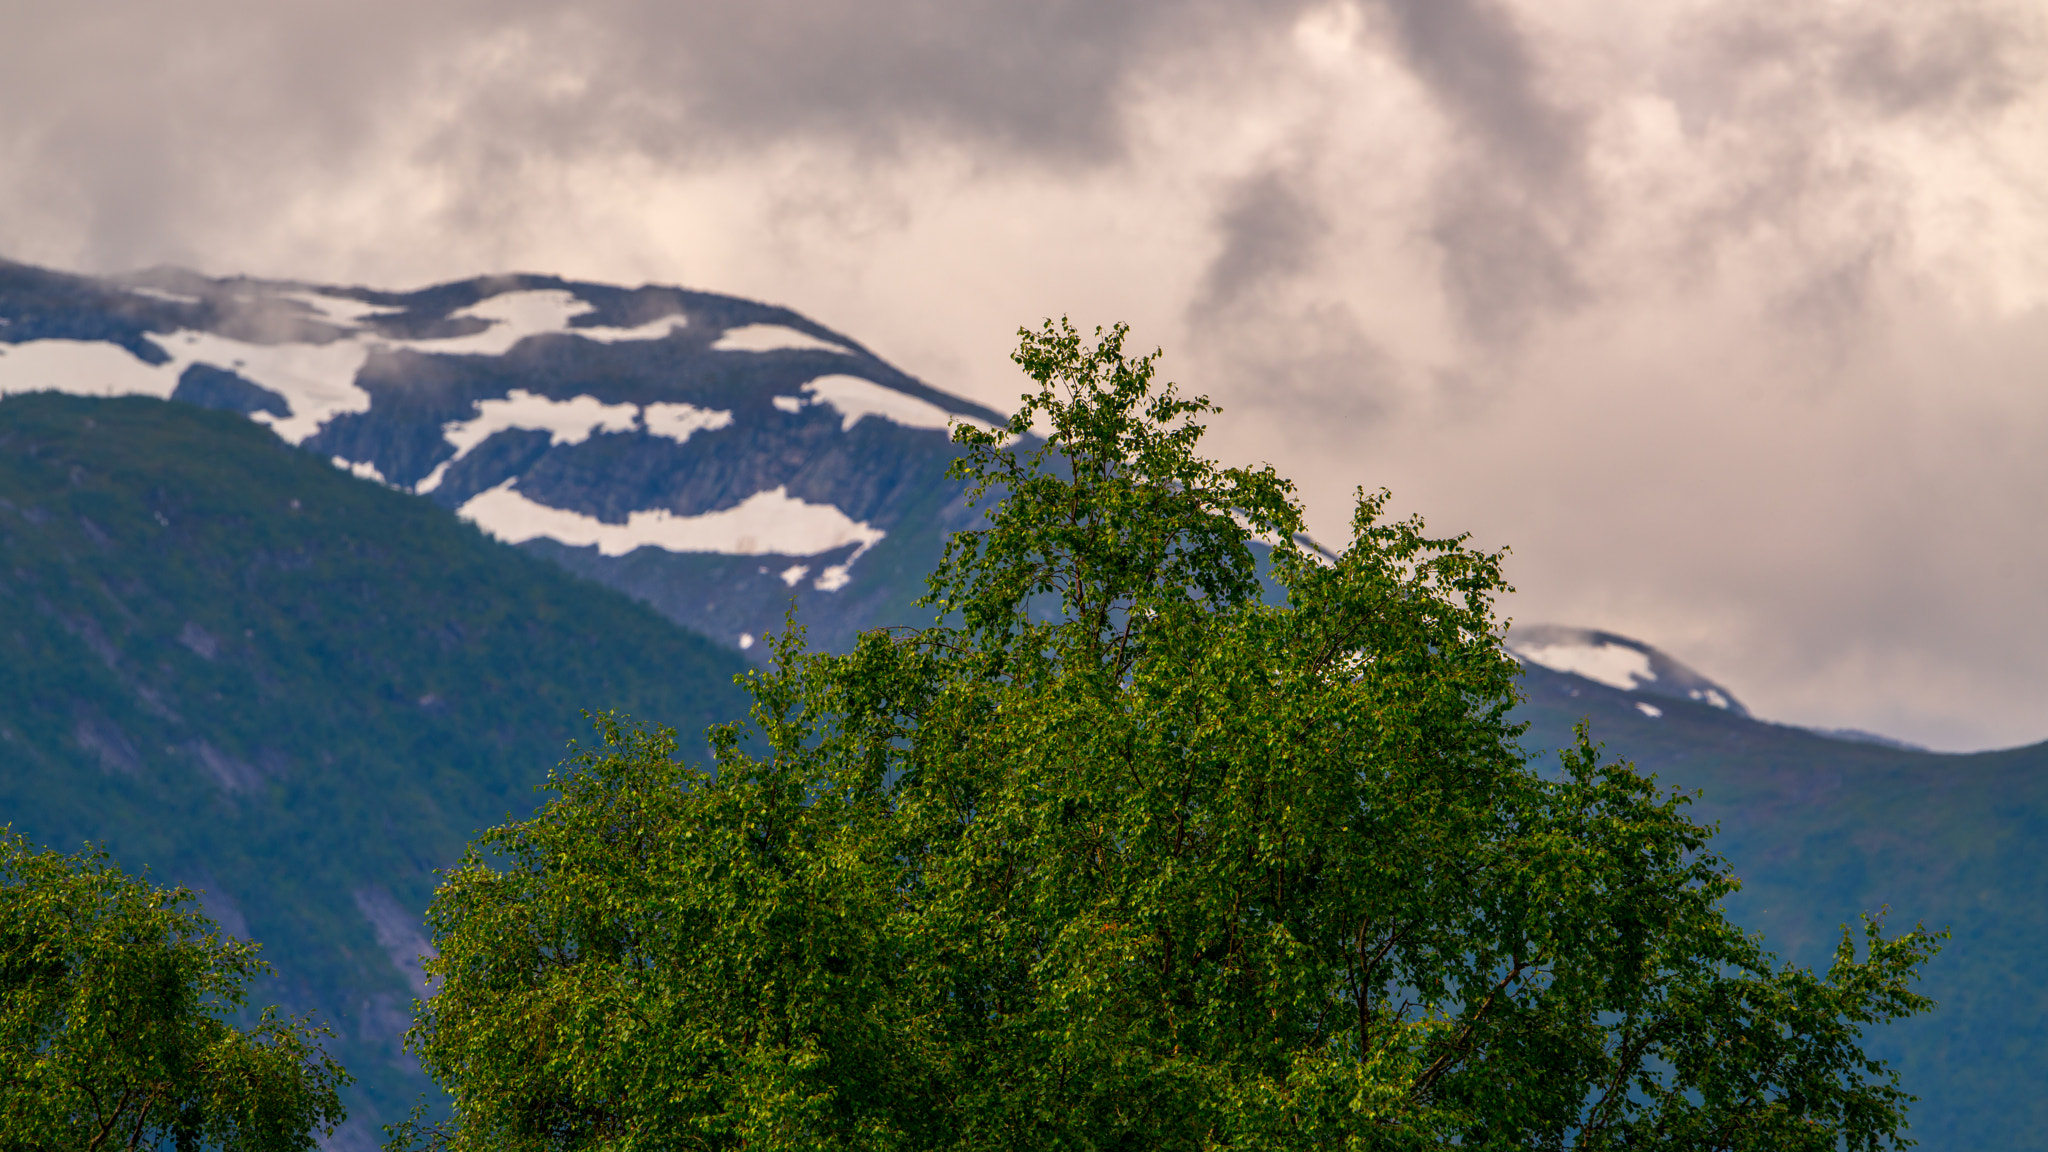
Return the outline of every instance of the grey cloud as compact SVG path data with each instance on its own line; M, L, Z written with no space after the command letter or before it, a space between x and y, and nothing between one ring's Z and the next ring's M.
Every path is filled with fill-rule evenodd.
M1444 253L1444 286L1470 333L1488 343L1511 343L1538 316L1573 308L1588 299L1584 279L1575 266L1574 248L1584 243L1596 220L1591 191L1584 177L1585 117L1548 92L1537 55L1510 11L1488 0L1379 0L1391 20L1404 57L1460 128L1468 146L1442 175L1430 234Z
M11 15L0 45L0 194L22 230L32 232L29 209L87 236L87 250L62 255L103 270L135 261L203 258L176 244L192 217L274 216L305 190L415 167L462 190L445 211L449 229L482 228L531 192L521 186L532 166L588 156L644 155L669 168L705 166L787 144L827 144L879 164L937 139L966 147L977 160L1067 167L1121 158L1129 87L1162 52L1284 24L1301 4L1260 5L1222 0L951 0L760 0L747 4L626 0L403 3L375 0L345 6L255 5L229 0L185 4L41 5ZM0 247L48 259L60 254L19 251L22 235L0 225Z
M1324 450L1336 442L1359 443L1395 412L1394 364L1352 311L1337 301L1273 301L1218 317L1218 322L1193 334L1190 344L1202 379L1228 381L1229 407L1247 409L1263 420L1286 425L1294 442Z
M1738 115L1747 121L1767 112L1785 129L1805 127L1818 118L1850 113L1881 118L1993 112L2022 99L2040 77L2041 21L2024 22L2010 9L1979 3L1944 4L1934 9L1870 4L1829 11L1766 2L1708 8L1681 30L1666 85L1693 123Z
M771 0L747 5L614 3L597 17L620 54L598 86L599 102L608 114L632 116L648 92L666 93L675 103L651 125L675 124L684 139L708 133L742 140L753 134L813 134L887 145L902 130L928 128L1042 155L1101 156L1119 142L1118 103L1131 66L1183 21L1198 16L1200 5L1123 0L1018 4L995 0L940 3L806 2Z
M1585 116L1549 93L1536 52L1511 12L1490 0L1377 0L1398 53L1457 128L1460 151L1444 163L1427 233L1443 253L1442 285L1469 334L1491 344L1511 343L1538 317L1578 307L1591 295L1574 254L1597 224L1592 192L1584 176ZM1207 269L1190 314L1200 317L1251 293L1313 270L1315 245L1329 232L1325 204L1312 189L1307 164L1263 169L1229 191L1216 221L1222 247Z
M1575 263L1573 229L1559 225L1552 212L1520 190L1494 182L1480 164L1461 165L1440 182L1431 235L1444 252L1444 285L1471 333L1494 344L1510 343L1538 317L1582 305L1591 294Z
M1900 271L1895 261L1912 247L1911 187L1921 174L1899 166L1896 156L1870 151L1870 133L1887 123L1908 122L1914 131L1973 132L2040 87L2039 30L1990 5L1890 6L1871 4L1826 10L1748 2L1706 10L1675 32L1658 84L1680 111L1690 147L1711 151L1717 170L1690 217L1675 230L1677 271L1701 274L1737 245L1763 243L1779 252L1780 281L1759 288L1765 313L1782 332L1826 349L1831 360L1863 340L1872 322L1883 317L1875 284Z
M1327 238L1330 224L1310 194L1299 186L1304 179L1297 173L1268 169L1239 182L1228 196L1215 224L1223 242L1219 252L1206 271L1191 311L1198 317L1224 309L1262 287L1312 269L1319 243Z
M1186 322L1206 378L1229 382L1233 397L1267 413L1317 412L1323 428L1379 419L1385 413L1391 364L1350 310L1337 302L1303 296L1302 287L1313 280L1331 239L1331 222L1315 198L1313 173L1306 165L1266 167L1237 182L1225 195L1213 225L1222 241L1187 309Z
M1584 145L1583 116L1560 105L1545 89L1537 58L1511 12L1491 0L1378 0L1391 19L1407 62L1487 155L1533 183L1554 186L1575 181Z
M2011 103L2026 89L2017 55L2030 38L2004 14L1964 7L1946 14L1933 27L1910 30L1882 25L1860 29L1847 37L1833 69L1836 84L1846 94L1887 115L1993 110Z
M1781 328L1807 346L1822 353L1828 362L1839 367L1861 344L1861 327L1878 304L1886 274L1894 271L1889 259L1896 245L1891 231L1876 233L1860 245L1851 245L1818 260L1772 302L1770 314Z

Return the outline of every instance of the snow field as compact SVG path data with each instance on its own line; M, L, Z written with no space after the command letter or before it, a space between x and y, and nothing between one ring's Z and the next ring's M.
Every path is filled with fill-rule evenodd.
M702 409L687 403L656 402L645 406L640 412L643 425L649 434L670 438L685 444L693 434L699 431L714 431L729 426L734 418L729 410Z
M334 416L368 410L370 399L353 381L374 347L398 347L431 354L498 355L534 334L565 333L600 342L663 338L688 319L678 314L632 328L570 328L567 321L594 309L565 290L505 292L452 314L489 321L492 327L473 335L453 338L387 341L365 333L327 343L256 344L192 330L147 337L171 356L168 362L152 366L117 345L100 341L38 340L20 344L0 344L0 395L45 390L92 396L145 395L168 398L186 368L198 362L229 371L285 397L292 415L281 419L260 413L253 417L296 446ZM350 298L303 292L283 294L339 324L355 324L383 309ZM165 295L144 289L139 295Z
M602 327L571 327L568 321L595 311L595 307L564 289L504 292L450 314L450 319L480 319L492 326L472 335L448 338L382 341L388 345L433 354L460 355L501 355L525 339L536 335L570 334L601 343L665 338L677 327L687 325L687 316L676 314L630 328Z
M818 350L848 354L850 350L843 345L825 340L786 326L771 324L749 324L725 330L711 346L712 351L764 352L787 350Z
M849 517L832 504L810 504L789 495L784 486L757 493L733 507L692 516L678 516L664 509L631 512L625 524L609 524L589 515L543 505L518 492L513 478L469 499L456 512L496 538L515 544L543 536L577 547L595 545L604 556L622 556L646 545L676 552L706 552L733 555L813 555L853 544L860 545L846 564L830 567L815 586L830 592L848 581L843 569L886 535L883 531Z
M1613 643L1591 644L1517 644L1511 638L1508 645L1514 654L1554 671L1576 674L1619 690L1634 691L1641 683L1654 682L1657 678L1650 668L1648 655L1635 649Z
M176 387L177 373L163 370L167 367L147 364L122 347L107 342L50 339L21 344L0 344L0 395L52 391L88 396L146 395L166 399Z
M292 414L282 419L260 412L252 417L296 446L337 414L367 411L371 397L353 383L368 350L352 340L324 344L253 344L203 332L183 331L173 335L148 337L169 355L169 361L152 366L118 345L97 341L39 340L17 345L0 345L0 394L46 390L86 396L145 395L168 399L184 371L196 362L233 372L285 397Z
M481 333L443 339L386 340L366 331L325 343L257 344L194 330L149 336L170 358L153 366L112 342L52 339L0 345L0 394L49 390L89 396L145 395L167 399L193 363L226 370L284 397L290 416L253 415L289 444L300 445L336 416L369 411L371 397L354 382L373 349L396 348L441 355L501 355L532 335L569 334L598 342L661 339L689 321L680 313L630 328L572 327L570 322L595 310L568 290L502 292L450 315L489 323ZM645 545L672 551L809 556L856 544L848 561L817 571L812 587L833 592L850 584L850 565L885 534L828 504L810 504L789 496L784 487L757 493L735 507L686 518L660 509L633 512L622 526L540 504L519 493L510 479L466 502L458 513L513 544L541 536L619 556ZM437 489L451 465L501 430L544 430L558 446L637 429L685 443L694 435L731 426L734 413L681 403L612 404L587 395L560 401L515 388L502 398L477 401L474 416L445 424L442 434L456 452L414 488L422 494ZM833 374L803 384L800 395L772 397L774 407L790 414L820 403L840 414L842 431L871 416L917 429L944 430L957 418L935 404L853 375ZM783 325L753 324L726 330L712 347L720 351L822 350L845 353L851 349ZM354 327L391 309L344 296L300 290L279 294L338 327ZM335 458L334 465L365 479L389 483L374 464ZM812 575L812 566L797 564L777 574L791 588ZM174 294L137 289L140 295L186 300Z

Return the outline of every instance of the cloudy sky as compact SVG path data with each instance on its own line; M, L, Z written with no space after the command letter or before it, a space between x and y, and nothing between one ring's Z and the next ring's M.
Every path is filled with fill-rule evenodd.
M1211 444L1228 461L1270 460L1301 481L1319 534L1341 539L1354 487L1391 487L1398 507L1512 552L1513 617L1608 628L1655 643L1726 684L1763 716L1972 749L2048 739L2048 9L2002 0L1337 0L857 0L497 0L129 0L63 5L10 0L0 51L0 256L97 273L157 265L402 287L501 269L684 284L793 305L939 386L1003 407L1020 388L1007 356L1018 325L1063 312L1086 325L1126 319L1182 383L1224 404Z

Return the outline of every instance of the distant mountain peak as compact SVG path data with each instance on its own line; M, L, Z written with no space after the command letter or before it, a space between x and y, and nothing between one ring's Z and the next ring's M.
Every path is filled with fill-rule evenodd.
M1703 704L1748 718L1749 711L1725 688L1651 645L1612 632L1551 624L1517 624L1504 639L1508 651L1519 660L1553 671L1578 676L1624 692L1684 700ZM1646 716L1659 714L1646 709Z

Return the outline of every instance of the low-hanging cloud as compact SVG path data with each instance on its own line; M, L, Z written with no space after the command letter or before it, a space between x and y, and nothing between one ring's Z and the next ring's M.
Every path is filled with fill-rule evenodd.
M847 330L935 383L1000 406L1019 388L1005 355L1017 325L1067 311L1084 323L1129 319L1185 385L1223 401L1217 450L1278 460L1303 481L1320 531L1341 532L1352 487L1391 485L1401 505L1515 551L1513 614L1617 629L1672 648L1775 718L1876 729L1957 748L2046 737L2035 702L2048 675L2048 601L2032 588L2048 495L2039 366L2048 362L2048 99L2041 16L2024 3L1672 1L1625 6L1509 0L1135 0L1019 5L999 0L713 3L366 0L346 7L194 2L51 6L12 15L0 58L0 255L99 272L173 261L221 271L404 285L512 267L692 284L787 302Z

